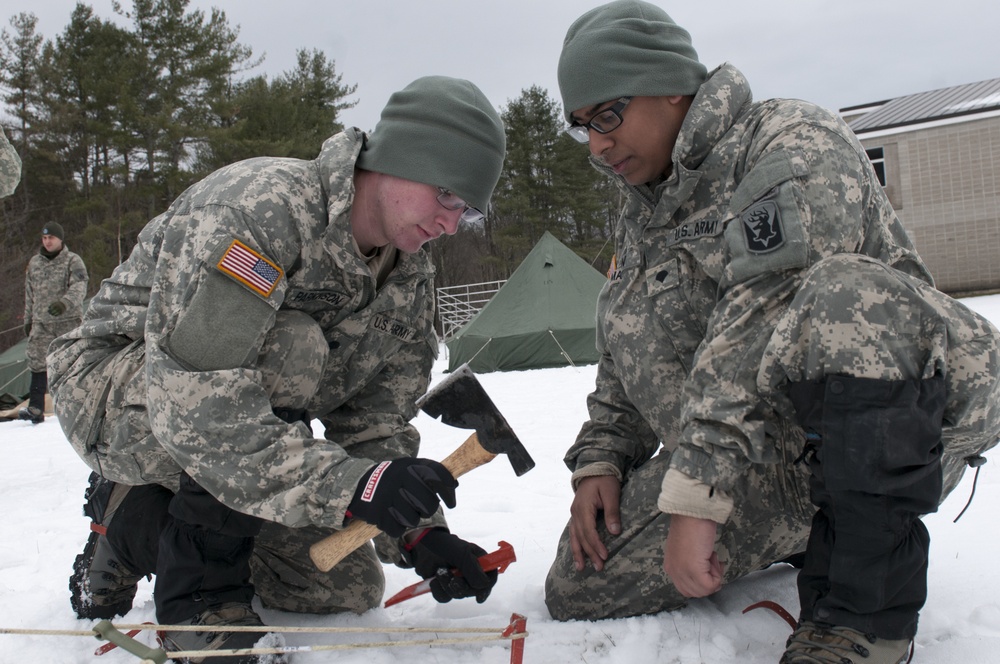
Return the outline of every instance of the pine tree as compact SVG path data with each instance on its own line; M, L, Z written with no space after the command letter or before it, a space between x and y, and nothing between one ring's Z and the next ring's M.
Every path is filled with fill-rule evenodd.
M344 85L333 61L320 51L298 50L296 68L277 77L270 83L262 76L252 78L235 86L223 104L218 107L218 126L199 153L198 169L208 171L238 160L258 156L292 157L314 159L326 138L344 129L339 119L340 112L357 104L344 100L356 91L356 85Z

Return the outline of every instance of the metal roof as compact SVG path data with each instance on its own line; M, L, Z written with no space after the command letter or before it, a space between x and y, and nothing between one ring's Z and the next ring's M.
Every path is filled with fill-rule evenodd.
M883 102L881 106L865 114L849 123L850 128L856 133L860 133L974 114L1000 109L1000 78L903 96ZM851 109L841 109L842 113Z

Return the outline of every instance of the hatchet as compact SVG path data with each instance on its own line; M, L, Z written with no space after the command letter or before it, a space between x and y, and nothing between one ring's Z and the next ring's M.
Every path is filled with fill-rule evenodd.
M457 478L505 453L517 477L534 468L534 462L507 422L488 396L467 364L463 364L418 400L415 404L433 418L440 418L444 424L474 431L460 446L440 463ZM336 532L311 546L309 554L319 571L328 571L345 557L381 532L377 527L359 519L355 519L344 529Z

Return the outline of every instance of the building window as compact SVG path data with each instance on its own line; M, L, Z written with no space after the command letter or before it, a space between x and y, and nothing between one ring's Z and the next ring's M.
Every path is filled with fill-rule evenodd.
M876 148L870 148L866 149L866 153L873 167L879 182L882 187L886 187L886 177L884 151L881 146Z

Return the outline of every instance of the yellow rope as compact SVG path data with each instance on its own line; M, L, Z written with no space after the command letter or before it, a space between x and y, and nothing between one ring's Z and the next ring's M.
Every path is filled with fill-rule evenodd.
M145 623L143 624L115 624L114 628L123 631L140 630L195 631L210 632L214 631L237 632L325 633L335 634L340 633L492 633L505 631L506 627L498 628L471 627L467 628L430 628L408 627L404 628L382 627L316 627L271 625L267 626L205 625L161 625ZM0 634L56 636L94 636L94 630L63 630L0 628Z
M406 641L390 641L347 644L299 646L263 647L243 649L179 651L167 651L166 655L170 658L189 658L281 654L290 654L302 652L315 652L373 648L400 647L434 645L454 645L480 643L492 641L507 640L512 641L527 638L528 632L522 632L504 636L500 634L476 637L440 639L426 639Z
M438 633L480 633L488 635L476 637L387 641L347 644L265 647L241 649L181 651L153 650L127 637L127 641L145 652L140 658L143 663L161 661L164 656L172 658L205 658L231 656L283 654L374 648L468 644L504 640L516 641L528 637L528 632L504 634L511 627L493 628L471 627L467 628L421 627L321 627L289 626L185 625L163 625L144 623L112 625L112 629L121 632L136 630L193 631L312 633L342 634L347 633L389 633L393 634ZM0 634L58 636L82 636L102 638L108 634L100 630L102 626L108 626L107 621L103 621L92 630L64 630L0 628ZM154 656L158 659L142 659Z

